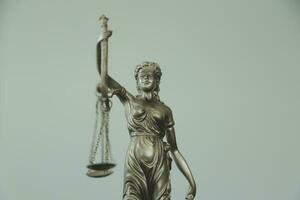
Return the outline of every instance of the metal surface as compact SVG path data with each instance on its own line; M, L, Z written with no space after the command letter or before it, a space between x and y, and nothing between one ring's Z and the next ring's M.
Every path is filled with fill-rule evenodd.
M136 67L135 74L138 94L134 96L115 80L106 74L106 84L100 83L96 90L106 97L117 96L125 108L125 112L130 139L130 141L125 161L124 172L123 200L169 200L171 191L170 173L172 158L178 168L186 178L189 184L189 188L185 198L191 200L195 198L196 192L196 184L186 161L178 149L175 134L173 117L171 109L159 99L159 86L162 73L159 64L152 62L144 62ZM102 34L97 44L97 50L98 70L102 77L103 73L107 73L107 48L106 37L112 33ZM104 30L107 30L107 26L103 26ZM107 17L102 18L107 20Z
M85 174L88 176L92 178L100 178L108 176L114 172L111 170L87 170L89 171Z
M99 52L99 62L97 62L99 71L101 78L100 86L103 92L101 94L97 94L96 113L96 119L93 138L91 148L89 159L89 163L87 166L88 170L87 175L88 176L96 178L110 175L113 171L111 170L115 165L112 160L111 150L109 138L109 112L111 108L112 104L111 100L108 98L109 90L107 86L107 74L108 52L108 38L112 35L112 31L107 30L107 19L104 15L99 18L101 26L101 33L98 41L97 48L98 50L98 45L101 50ZM96 158L98 150L100 150L101 161L95 163Z
M114 163L98 163L96 164L91 164L86 167L93 170L97 170L99 171L104 170L108 170L116 166L115 165Z

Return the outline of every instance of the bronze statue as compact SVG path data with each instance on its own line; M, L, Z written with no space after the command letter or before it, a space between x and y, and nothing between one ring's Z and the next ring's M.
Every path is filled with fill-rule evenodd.
M171 200L170 194L171 190L170 183L170 174L172 157L180 171L183 173L190 185L186 198L190 200L194 199L196 194L196 184L187 163L177 147L174 126L174 122L171 109L159 99L159 86L162 74L160 67L156 62L144 62L136 67L134 74L136 81L138 94L134 96L115 80L107 74L107 45L108 39L113 32L107 30L107 19L104 15L100 19L102 26L102 32L97 44L97 50L98 70L102 79L100 84L97 86L97 90L103 97L102 101L104 109L109 110L110 106L109 101L113 96L117 96L121 103L124 105L127 123L130 137L130 141L126 157L124 173L124 177L123 200ZM97 168L92 168L91 173L97 173Z

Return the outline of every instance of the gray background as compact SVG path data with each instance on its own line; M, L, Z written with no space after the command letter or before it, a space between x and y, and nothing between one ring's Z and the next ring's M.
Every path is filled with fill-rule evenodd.
M92 179L85 176L88 156L94 123L95 87L99 79L96 72L95 57L95 45L100 29L97 19L102 13L110 17L109 26L114 32L110 42L109 73L129 90L135 92L133 73L135 66L145 60L160 62L163 73L160 96L162 100L173 109L179 148L191 167L198 186L198 199L213 200L300 200L300 147L299 143L300 119L300 59L300 2L295 0L251 0L155 1L118 1L0 0L0 86L0 200L20 200L107 199L121 199L124 158L129 139L123 109L120 103L115 99L111 115L111 138L114 158L117 164L113 175L104 179ZM174 164L172 174L173 199L183 199L187 188L187 183Z

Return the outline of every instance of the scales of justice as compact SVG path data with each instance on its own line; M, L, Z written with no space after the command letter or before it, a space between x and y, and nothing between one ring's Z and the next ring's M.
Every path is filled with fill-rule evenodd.
M101 33L96 45L97 57L97 66L101 79L97 87L96 117L94 133L90 152L87 176L95 178L105 177L113 173L113 167L115 167L111 153L111 146L109 138L109 113L112 107L111 98L116 96L124 106L130 140L125 160L124 171L123 200L171 200L171 188L170 173L172 162L173 161L189 183L188 191L184 199L193 200L196 194L196 184L190 169L184 158L178 149L175 135L174 122L171 109L159 99L159 86L162 73L158 63L146 61L136 66L134 74L137 86L137 95L133 95L114 79L108 75L108 41L112 34L107 25L108 18L103 15L99 18L101 26Z

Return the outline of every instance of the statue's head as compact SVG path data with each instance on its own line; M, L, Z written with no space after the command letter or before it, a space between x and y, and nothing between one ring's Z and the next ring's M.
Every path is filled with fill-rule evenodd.
M143 62L142 64L138 65L137 66L135 70L135 78L137 82L137 89L139 93L144 92L150 92L152 91L158 98L159 86L162 73L160 67L157 63L153 62Z

